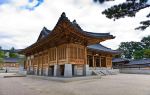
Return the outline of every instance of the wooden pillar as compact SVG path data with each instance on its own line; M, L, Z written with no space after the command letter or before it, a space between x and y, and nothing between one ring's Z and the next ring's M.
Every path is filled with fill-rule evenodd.
M108 63L107 57L106 55L105 59L106 63L105 61L106 68L108 67L107 64L108 66L107 61Z
M30 63L31 57L29 55L28 62L28 67L29 73L31 71L30 69L31 61Z
M40 54L38 52L37 59L37 75L39 75L39 71L40 59Z
M48 49L48 56L49 60L47 61L49 61L49 65L51 65L50 60L51 62L51 49Z
M95 69L95 64L94 55L92 55L93 59L93 66Z
M37 75L38 69L38 54L36 54L36 59L35 57L36 63L36 70L35 74Z
M44 52L42 52L41 59L41 75L43 75L43 68L44 66L43 65L45 60L44 56Z
M56 51L55 49L56 53L55 51L56 57L55 55L56 59L56 64L58 64L58 47L55 47Z
M99 62L101 68L101 56L99 56L99 60L100 64Z
M48 56L47 60L48 64L47 62L48 65L48 69L49 68L50 62L50 57L49 59L50 55L49 57L50 53L48 48L47 53L47 58Z
M112 69L112 57L110 57L110 61L111 67Z
M69 44L67 44L66 53L67 64L68 63L70 63L69 59L70 53L69 55L70 51Z
M25 59L24 63L23 61L24 67L25 71L27 68L26 67L27 63L27 59ZM2 65L3 67L3 64Z
M31 66L31 75L33 72L33 58L32 56L30 60Z
M91 57L87 56L87 63L89 66L89 58Z
M79 57L78 54L79 56L78 52L79 54L78 50L79 51L77 44L75 44L74 48L76 52L75 53L75 59L77 59L78 61Z
M85 53L84 57L85 55L85 61L84 59L86 65L87 63L87 47L85 45L85 48L84 53L85 51L84 55Z
M33 69L32 73L34 74L34 66L35 62L34 64L35 60L34 58L36 57L33 55L32 64L32 69Z

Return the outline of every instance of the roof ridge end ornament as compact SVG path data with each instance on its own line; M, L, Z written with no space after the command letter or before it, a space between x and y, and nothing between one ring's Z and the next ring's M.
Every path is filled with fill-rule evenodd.
M44 26L43 29L44 30L48 29Z
M83 30L77 22L75 18L72 22L77 28L83 31Z
M64 12L62 12L61 16L64 17L66 17L66 13Z
M70 23L70 21L66 15L65 11L64 13L63 11L59 19L59 20L62 19L68 20Z
M76 20L74 18L73 23L76 23L77 24Z
M47 32L49 30L44 26L42 30L42 32L46 32L45 31Z

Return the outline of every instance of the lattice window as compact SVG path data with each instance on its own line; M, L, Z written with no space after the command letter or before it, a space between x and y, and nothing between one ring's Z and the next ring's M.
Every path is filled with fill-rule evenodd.
M40 58L40 64L42 64L43 59L41 55Z
M39 64L38 63L38 60L36 56L35 58L35 65Z
M107 66L111 66L112 65L112 61L110 60L112 60L109 56L107 59Z
M80 48L78 48L78 59L84 59L84 49Z
M84 48L77 45L74 45L70 47L70 57L73 59L84 59L84 54L85 56L84 52Z
M47 54L44 54L43 57L43 64L47 64L48 63L48 59Z
M70 56L68 57L73 58L73 54L72 47L70 47L70 53L69 51L70 55L69 53Z
M101 57L101 67L106 67L106 57Z
M74 59L78 58L77 57L77 48L72 46L71 48L70 46L70 57Z
M58 50L58 58L59 60L66 59L66 47L59 47Z
M77 59L77 47L75 47L73 48L74 52L74 59Z
M63 59L66 59L66 47L64 47L63 50Z
M45 63L48 63L48 55L46 53L45 59Z
M49 60L52 61L56 60L56 49L55 48L51 48L50 50L49 48Z

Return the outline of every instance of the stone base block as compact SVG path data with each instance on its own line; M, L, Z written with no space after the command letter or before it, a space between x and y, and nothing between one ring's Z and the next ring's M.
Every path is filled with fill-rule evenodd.
M72 77L72 64L65 64L64 73L64 77Z

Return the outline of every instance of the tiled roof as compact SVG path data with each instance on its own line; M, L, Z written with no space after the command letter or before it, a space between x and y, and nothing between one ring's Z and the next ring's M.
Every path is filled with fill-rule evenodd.
M89 49L98 51L112 53L117 53L115 54L119 53L119 52L106 47L100 44L93 44L95 45L91 45L87 46L88 48Z
M150 64L150 57L149 59L145 59L133 60L128 63L128 65L137 65Z
M59 28L61 28L59 29L63 28L65 29L63 25L62 24L63 22L69 26L67 27L73 28L73 30L78 30L75 32L77 32L83 36L86 37L88 37L87 40L94 39L92 38L97 39L98 39L99 42L102 41L115 38L112 34L111 36L110 33L93 33L85 31L82 30L80 26L79 26L75 20L72 22L68 19L69 18L65 16L67 15L63 12L60 17L57 23L52 31L51 31L44 27L39 36L37 42L36 42L30 46L21 51L20 53L26 53L32 51L31 47L32 48L35 48L33 49L40 47L40 46L43 47L42 45L44 44L37 45L40 43L43 43L43 41L47 40L49 36L50 37L53 37L51 36L56 34L53 32ZM106 50L107 49L103 49L109 52L117 53L114 51L112 51L108 49ZM93 43L89 41L89 45L92 44L93 44ZM45 45L46 43L46 42L44 43ZM38 47L35 46L39 45L38 46ZM97 49L100 50L102 49Z
M5 52L17 53L23 49L16 49L14 50L1 50Z
M47 36L48 36L48 34L52 31L49 30L45 27L44 26L39 36L37 41L38 41L43 38Z
M98 38L112 38L110 39L115 38L112 34L111 36L110 33L99 33L87 32L85 31L87 36L92 36Z
M7 63L17 63L22 59L18 58L4 58L4 62Z
M97 33L84 31L83 30L80 26L76 21L75 19L72 23L72 24L75 28L79 30L79 32L80 32L86 35L87 36L89 36L97 38L112 38L110 39L116 38L112 35L109 34L111 33Z
M112 61L114 63L125 62L129 62L129 59L123 58L113 58Z
M74 28L75 28L81 33L87 36L89 36L97 38L109 38L111 39L116 38L112 35L109 34L111 33L96 33L84 31L83 30L80 26L76 21L77 20L73 20L72 22L66 17L65 13L62 13L61 18L60 16L59 20L64 19L69 20L70 24L74 26ZM41 39L42 38L46 37L49 33L51 33L50 29L49 31L46 27L44 27L41 32L39 36L37 41Z

